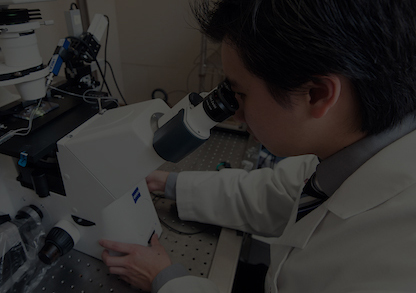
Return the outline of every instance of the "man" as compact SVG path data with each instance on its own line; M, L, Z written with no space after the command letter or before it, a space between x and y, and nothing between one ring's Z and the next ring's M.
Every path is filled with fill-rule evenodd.
M363 0L349 1L327 0L223 0L210 4L205 1L195 10L203 32L222 44L223 69L239 102L239 109L234 118L248 124L250 131L272 154L292 157L281 161L274 170L264 169L247 173L240 170L223 170L219 172L184 172L179 174L153 173L148 178L149 190L164 190L167 181L176 185L173 189L167 186L167 193L175 193L180 218L218 224L256 234L278 237L271 246L271 263L266 279L265 292L413 292L416 287L416 185L416 123L414 119L416 107L415 83L416 21L416 2L409 0ZM103 258L111 272L144 289L156 292L216 292L215 286L206 279L188 276L176 265L172 265L155 236L150 247L102 241L104 247L126 253L125 257L111 257L104 251Z

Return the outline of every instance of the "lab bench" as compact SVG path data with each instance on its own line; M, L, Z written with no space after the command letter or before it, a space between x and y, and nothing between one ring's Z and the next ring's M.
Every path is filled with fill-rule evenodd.
M191 275L209 278L219 287L221 293L231 292L235 273L240 253L243 236L237 231L194 222L185 222L180 220L177 215L175 202L164 198L159 195L153 195L154 204L163 228L163 232L160 236L160 241L167 251L173 263L182 263ZM58 293L73 292L121 292L125 293L138 291L114 275L110 275L107 268L103 262L75 250L72 250L46 271L44 276L33 292L54 292ZM244 160L244 166L256 163L259 145L248 136L219 130L213 130L210 139L193 153L178 163L166 163L158 169L173 172L190 171L213 171L222 166L221 162L226 162L234 168L240 168Z

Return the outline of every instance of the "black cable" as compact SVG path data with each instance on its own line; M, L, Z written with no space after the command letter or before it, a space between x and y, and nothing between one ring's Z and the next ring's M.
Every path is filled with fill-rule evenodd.
M103 81L107 89L110 96L113 96L106 81L105 76L97 59L96 56L95 52L93 51L85 41L77 37L72 36L68 36L67 39L71 39L76 40L80 42L85 46L87 47L90 52L91 56L94 60L96 63L101 75L103 79ZM124 103L127 105L127 103L123 95L122 94L115 77L114 72L111 65L108 61L106 61L106 65L108 64L110 68L116 87Z
M85 46L87 47L91 54L91 56L96 63L102 77L105 85L110 96L112 96L110 89L107 83L103 72L96 57L97 57L96 54L85 41L77 37L71 36L69 36L65 38L72 40L76 40L80 42Z
M73 10L73 6L77 7L74 9L78 9L78 7L76 3L74 1L72 4L71 2L70 9L71 10Z
M115 76L114 72L111 65L107 59L107 53L109 36L110 22L110 20L108 16L106 15L103 16L107 18L108 23L106 35L106 38L104 52L104 59L105 63L104 72L104 77L105 79L107 68L107 64L110 68L110 72L111 71L114 82L119 93L126 106L127 104L127 103L120 89L116 79Z
M95 57L95 60L94 60L96 63L101 75L103 79L103 81L105 85L110 96L113 96L107 83L103 72L100 65L99 64L98 60Z
M106 33L106 38L104 50L104 59L105 63L104 72L104 77L106 76L107 68L107 57L108 39L109 35L110 21L109 17L106 15L103 16L106 17L106 18L108 22ZM100 91L101 89L102 91L103 86L102 84Z
M116 79L115 76L114 72L111 65L108 61L106 61L106 65L107 63L109 67L112 74L113 79L117 89L122 99L126 106L127 105L128 105L120 89Z
M108 85L106 81L105 76L102 70L100 65L99 64L98 60L95 57L95 60L94 60L96 63L101 75L103 79L103 81L105 85L110 96L113 96Z
M163 95L163 99L167 104L168 100L168 95L165 90L161 89L162 88L158 88L154 90L153 91L151 95L152 99L156 99L156 93L161 93Z

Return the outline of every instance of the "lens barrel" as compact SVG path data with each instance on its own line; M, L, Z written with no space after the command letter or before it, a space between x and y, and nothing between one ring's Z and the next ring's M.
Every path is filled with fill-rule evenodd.
M225 120L231 116L235 114L235 112L238 108L238 102L235 97L235 93L231 89L227 81L225 81L218 85L217 89L211 92L208 96L204 98L203 103L203 108L206 113L213 121L217 122L221 122Z

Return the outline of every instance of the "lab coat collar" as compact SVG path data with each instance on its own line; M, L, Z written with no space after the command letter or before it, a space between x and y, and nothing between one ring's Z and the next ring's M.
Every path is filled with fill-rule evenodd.
M324 205L333 213L343 219L348 218L373 208L392 198L411 185L416 183L416 158L414 151L416 148L416 131L414 131L399 139L382 150L365 163L344 182Z
M336 192L323 204L307 215L307 216L296 222L297 204L295 206L286 229L281 237L274 242L276 244L294 247L302 249L306 246L311 236L328 212L332 213L343 219L346 219L371 209L379 205L392 198L411 185L416 183L416 162L414 151L416 148L416 131L413 131L382 150L364 164L346 180Z
M320 190L328 196L331 197L335 192L343 183L346 179L368 160L384 148L416 129L416 113L411 113L406 117L396 126L376 135L368 136L343 149L324 160L317 167L315 179L315 183Z

